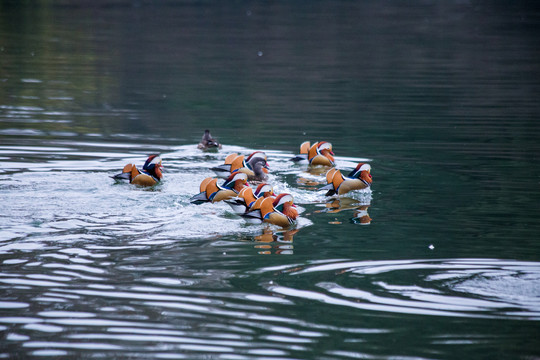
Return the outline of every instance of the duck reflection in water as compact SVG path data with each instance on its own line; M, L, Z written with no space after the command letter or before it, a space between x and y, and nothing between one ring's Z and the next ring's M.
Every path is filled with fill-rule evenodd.
M301 189L306 189L313 190L314 187L319 187L327 184L326 178L320 175L325 175L329 170L329 168L325 166L314 166L316 167L309 166L305 171L298 175L296 182Z
M334 198L329 200L325 203L325 209L315 211L315 213L323 213L335 214L345 210L354 210L354 216L349 220L353 223L363 225L369 225L372 220L367 211L370 205L370 201L361 201L348 197L342 197L338 198ZM336 217L336 221L331 221L328 223L335 224L342 224Z
M258 253L265 255L274 253L277 254L286 255L293 254L293 236L300 230L296 229L292 230L278 231L268 227L263 230L262 234L254 237L254 241L258 244L254 247L259 250Z
M325 174L329 169L326 167L309 167L305 173L299 175L296 181L300 188L314 190L312 188L327 184L325 178L320 177L321 174ZM311 174L314 177L310 177Z

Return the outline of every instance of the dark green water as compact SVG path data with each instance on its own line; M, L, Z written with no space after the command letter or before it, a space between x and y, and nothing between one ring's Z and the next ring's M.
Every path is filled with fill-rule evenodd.
M0 3L0 339L0 358L19 358L354 359L536 359L540 357L540 190L540 67L540 10L529 2L439 1L401 2L309 1L282 2L114 1L5 1ZM295 233L246 224L223 204L190 205L189 198L197 192L200 181L231 152L248 154L256 149L268 152L273 187L279 192L290 192L303 210ZM347 171L366 159L372 166L373 190L341 199L341 211L328 211L324 194L301 180L323 180L288 161L304 141L331 141L340 169ZM149 153L161 152L166 172L163 184L149 191L116 184L109 178L129 162L143 163ZM225 145L220 153L203 153L195 148L206 127ZM369 225L359 225L358 211L371 217ZM263 231L274 231L269 243L262 240Z

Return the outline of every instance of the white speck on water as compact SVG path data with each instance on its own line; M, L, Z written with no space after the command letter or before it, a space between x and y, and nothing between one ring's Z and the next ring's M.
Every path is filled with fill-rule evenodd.
M263 52L262 51L258 51L258 55L259 57L263 56Z
M433 244L430 244L428 248L431 250L433 250L435 248Z

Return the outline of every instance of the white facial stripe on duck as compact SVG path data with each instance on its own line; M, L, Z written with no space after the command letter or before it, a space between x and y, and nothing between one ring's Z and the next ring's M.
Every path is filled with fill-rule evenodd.
M355 169L347 176L353 178L358 178L360 175L362 171L367 171L369 174L371 170L371 166L369 164L365 163L359 163Z
M254 171L255 168L259 166L259 162L261 167L262 168L269 169L266 157L266 155L262 156L255 155L255 153L249 156L247 160L244 161L244 166L253 171Z
M293 200L294 200L292 195L285 193L284 194L280 194L274 201L274 207L278 207L278 206L282 205L287 202L291 202L292 204Z
M143 166L143 171L147 174L153 177L158 181L162 178L162 175L161 170L163 169L162 162L160 155L150 155Z
M332 144L328 142L322 141L321 141L317 147L318 152L320 153L321 151L326 149L332 152Z
M265 160L266 162L267 158L266 154L262 151L255 151L247 157L246 161L249 162L257 158L261 158Z
M151 166L152 165L156 165L161 163L161 158L159 155L155 154L156 155L150 155L147 159L144 165L143 164L143 169L145 169Z
M239 180L241 180L245 182L247 182L248 176L247 174L240 172L235 172L230 175L222 186L227 188L231 188L234 187L234 183Z
M271 185L267 184L260 184L257 188L254 194L257 197L263 196L264 193L268 192L273 193L273 189Z

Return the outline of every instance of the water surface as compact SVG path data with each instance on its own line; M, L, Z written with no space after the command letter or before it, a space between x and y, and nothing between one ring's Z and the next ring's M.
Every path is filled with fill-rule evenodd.
M236 2L110 1L91 2L43 1L34 6L11 2L0 4L0 289L0 356L8 358L53 358L391 359L538 358L540 310L539 134L538 10L525 2L494 4L473 1L421 2L411 5L398 2ZM257 149L267 152L275 191L292 193L302 213L296 226L286 230L246 223L224 204L190 205L189 200L203 179L232 152L248 154ZM347 173L359 162L370 162L374 181L372 189L329 200L318 189L325 178L289 161L305 140L333 142L338 167ZM151 153L161 153L165 170L163 184L143 190L110 179L129 161L141 165ZM219 153L204 153L195 148L206 127L225 145Z

